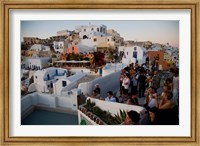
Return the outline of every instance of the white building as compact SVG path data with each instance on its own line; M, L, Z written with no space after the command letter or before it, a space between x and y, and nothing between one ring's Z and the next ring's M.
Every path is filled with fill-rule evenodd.
M57 31L57 36L67 36L71 34L72 32L68 30L59 30L61 31Z
M107 35L107 27L104 25L90 25L88 26L76 26L76 31L79 31L79 35L80 39L90 39L94 36L100 36L102 37Z
M42 92L48 92L52 91L53 93L53 83L60 79L61 78L67 78L68 74L68 70L60 68L50 67L52 68L48 68L43 70L39 70L34 73L34 83L38 85L36 86L40 86Z
M35 44L31 46L30 50L33 51L50 51L50 48L51 47L40 44Z
M66 78L62 78L53 83L53 93L57 95L63 95L67 92L73 90L71 89L75 88L75 86L79 86L77 84L79 80L85 76L86 76L86 74L81 72L77 73L75 73L75 74Z
M146 57L146 51L147 53L146 49L141 46L132 46L128 47L124 46L120 46L118 51L120 52L118 53L123 52L124 54L122 59L122 63L126 64L135 63L137 60L139 64L141 64L145 63Z
M116 72L120 71L126 67L126 64L120 63L107 63L102 69L102 76L105 76L110 74Z
M65 41L54 41L53 44L54 51L58 53L58 52L61 53L66 53L66 49L68 48L68 43Z
M107 41L108 45L113 46L122 46L124 42L124 38L120 36L120 34L116 31L113 29L108 29L107 32L108 36L107 37Z
M47 67L50 59L50 57L38 57L37 55L33 55L31 58L27 58L25 62L25 67L27 68L28 67L32 69L38 69L39 70L44 68Z

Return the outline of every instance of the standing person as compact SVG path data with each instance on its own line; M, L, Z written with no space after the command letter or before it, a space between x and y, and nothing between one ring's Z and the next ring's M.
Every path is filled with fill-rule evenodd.
M172 91L173 87L172 79L171 78L167 78L164 82L164 87L165 85L169 87L170 91Z
M123 92L127 92L128 94L128 91L130 83L129 74L126 73L124 76L123 83L122 81Z
M159 54L158 54L154 57L155 61L155 66L158 71L159 65Z
M138 83L136 76L137 76L136 71L133 71L133 74L131 80L132 84L131 85L131 95L136 94L137 94L137 81Z
M122 86L122 85L124 77L124 70L121 70L120 79L119 78L120 82L120 94L122 94L122 89L123 91Z
M152 78L152 86L155 90L155 91L157 94L157 90L160 86L160 77L158 76L158 72L156 69L154 72L154 76Z
M173 73L174 77L173 78L173 98L172 99L176 106L177 104L178 106L179 100L179 74L178 69L175 69Z
M101 90L98 83L97 85L96 83L95 87L94 91L95 89L98 93L99 95L101 91Z
M144 97L144 93L146 88L146 79L147 79L145 75L144 74L144 70L143 72L141 69L140 74L138 78L139 92L139 98Z

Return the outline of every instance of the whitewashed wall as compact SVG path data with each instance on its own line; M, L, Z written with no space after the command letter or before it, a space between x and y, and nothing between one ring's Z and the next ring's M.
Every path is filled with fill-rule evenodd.
M101 89L101 95L102 97L106 97L107 91L111 90L111 92L112 90L115 94L119 88L120 82L119 84L120 71L113 73L103 77L95 79L95 80L89 82L81 83L79 84L78 88L81 89L82 92L86 95L91 95L95 85L96 84L98 83Z
M61 95L63 91L69 91L77 85L77 81L81 79L85 76L87 75L84 73L80 73L82 72L78 73L77 73L73 75L68 77L65 79L59 79L57 82L53 83L53 88L54 94ZM63 87L62 85L62 81L66 81L67 82L67 86Z
M120 110L130 111L131 110L135 111L139 113L146 110L144 107L132 105L122 104L124 103L119 103L104 101L88 97L87 99L89 99L93 102L95 102L96 106L100 107L102 110L109 111L113 116L118 113L119 114L120 114ZM78 110L78 116L79 124L83 118L86 121L87 125L97 125L96 123L83 113Z
M68 108L73 110L76 111L78 107L77 106L77 96L82 93L81 92L80 89L72 89L70 93L65 95L59 96L52 94L48 94L36 92L31 94L29 94L25 96L21 99L21 113L23 113L32 106L42 105L47 107L54 108L62 107L63 108Z
M117 64L113 63L107 63L106 66L105 65L102 69L102 76L105 76L118 71L122 71L120 70L126 67L126 64L120 63L115 63Z
M145 110L145 108L141 106L131 105L124 104L122 103L112 102L100 100L88 97L88 99L89 99L93 102L95 102L96 106L100 107L102 110L109 111L112 115L116 114L120 112L120 108L122 110L128 111L133 110L139 113L143 110Z
M134 58L128 59L130 58L122 58L122 63L128 65L132 63L136 63L136 59Z
M90 69L84 68L80 68L76 67L78 68L73 67L73 69L72 67L70 71L78 73L78 72L82 72L87 74L90 75L98 75L98 73L94 73L93 71L90 71Z

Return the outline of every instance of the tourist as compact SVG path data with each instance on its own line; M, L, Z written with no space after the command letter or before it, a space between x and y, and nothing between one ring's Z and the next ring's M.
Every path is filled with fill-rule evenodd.
M138 99L137 98L137 94L133 94L131 97L132 101L134 105L139 105Z
M113 96L113 92L112 91L108 91L107 94L107 98L106 96L105 101L116 102L116 98Z
M137 77L136 71L133 71L133 74L131 80L131 95L136 94L137 94L137 84L138 82L136 77Z
M156 93L157 93L157 89L160 87L160 77L158 76L158 72L156 69L154 72L154 76L152 78L152 83L151 83L153 87L154 88Z
M178 69L175 69L173 73L174 77L173 78L173 98L172 99L176 106L177 105L178 107L179 103L179 74Z
M156 102L156 107L159 109L170 109L174 107L175 105L173 101L171 100L173 96L172 92L168 91L166 91L163 95L163 97L160 102L161 103L158 103L158 99L156 99L157 103Z
M144 74L145 72L141 70L140 73L139 77L138 78L139 92L139 98L144 97L144 93L146 88L146 76Z
M171 78L167 78L164 82L164 87L165 85L168 86L170 91L172 91L173 87L172 80Z
M162 125L177 125L178 123L178 108L174 103L172 100L173 95L172 92L168 91L169 92L164 93L163 99L161 99L160 103L158 103L158 99L156 104L158 111L156 116L159 118L159 123L157 124Z
M95 89L98 93L99 95L101 91L101 90L98 83L97 85L96 83L95 87L94 91Z
M171 91L171 87L166 84L164 84L163 88L163 92L161 94L161 100L163 98L164 94L170 91Z
M134 105L134 103L132 99L133 98L128 98L127 102L125 103L129 105Z
M149 112L149 124L152 125L160 125L160 121L159 123L160 119L157 113L158 113L158 111L156 107L154 108L152 108L148 110Z
M124 121L123 121L121 125L139 125L140 115L140 114L135 111L131 110L132 111L126 112L126 117Z
M122 96L121 101L122 99L121 103L126 103L129 97L128 92L126 89L122 94L121 98Z
M93 93L91 97L96 99L100 99L100 95L98 91L97 90L93 90Z
M120 79L120 94L122 94L122 89L123 91L122 86L123 81L124 77L124 74L125 70L121 70Z
M153 108L156 107L156 102L157 94L155 94L155 89L153 87L149 87L145 94L146 96L146 104L145 102L144 106L148 111L149 108Z
M129 93L128 92L130 84L130 80L129 76L131 76L127 73L125 73L124 76L122 84L122 93L125 92Z

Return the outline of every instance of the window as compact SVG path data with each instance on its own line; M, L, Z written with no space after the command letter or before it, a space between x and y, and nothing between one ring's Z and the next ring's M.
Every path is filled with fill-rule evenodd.
M128 51L127 54L128 56Z
M134 47L134 50L137 50L137 47Z
M106 33L106 29L104 27L103 29L103 33Z
M94 38L93 41L96 42L97 40L97 38Z
M91 28L91 31L95 30L93 29L95 28Z
M50 76L51 75L47 74L47 80L50 80Z
M99 32L99 28L97 28L97 32Z
M109 39L106 40L109 42Z
M137 52L133 52L133 57L137 59Z
M67 86L67 82L66 81L62 81L62 87L63 87Z
M37 76L34 77L37 79Z
M84 29L84 32L86 32L86 29Z
M72 47L72 51L74 51L74 47Z
M102 27L100 27L100 32L102 32Z

